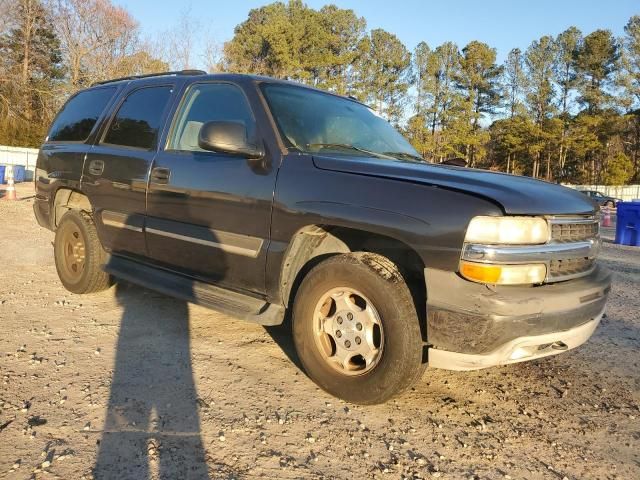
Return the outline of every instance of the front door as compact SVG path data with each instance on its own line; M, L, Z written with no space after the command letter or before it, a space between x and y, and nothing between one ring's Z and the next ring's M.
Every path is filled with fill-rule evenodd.
M233 83L219 82L193 83L186 91L174 117L165 148L160 150L153 163L147 199L146 239L150 257L158 264L198 278L254 293L263 293L265 268L273 194L275 186L276 170L269 155L259 160L252 160L228 154L206 151L198 146L198 134L203 124L210 121L230 121L241 122L246 126L249 137L261 142L261 135L248 101L242 89Z
M145 241L143 232L147 183L150 166L157 150L157 141L173 89L173 85L160 85L135 89L124 98L99 141L89 150L84 164L83 179L83 188L88 196L95 211L94 217L101 241L105 248L115 253L142 257L146 255Z

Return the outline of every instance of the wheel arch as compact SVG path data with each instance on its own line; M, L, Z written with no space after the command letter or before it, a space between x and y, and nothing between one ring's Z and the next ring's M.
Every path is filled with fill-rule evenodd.
M53 200L52 211L53 212L52 225L55 229L58 225L61 218L67 211L73 209L86 212L90 214L92 213L92 207L88 197L80 191L71 188L61 187L56 192Z
M383 234L360 229L328 224L316 224L303 227L295 233L285 254L280 273L281 298L285 305L290 306L300 284L308 272L321 261L334 255L363 251L379 254L387 258L397 265L411 292L419 320L423 339L427 340L426 321L426 283L424 277L424 262L416 250L403 241Z

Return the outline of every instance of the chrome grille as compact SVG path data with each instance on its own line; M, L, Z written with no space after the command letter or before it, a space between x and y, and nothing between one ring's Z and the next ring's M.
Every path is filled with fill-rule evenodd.
M599 226L597 221L593 219L589 219L586 223L563 223L562 220L554 220L551 224L551 239L553 242L562 243L583 241L595 238L598 234L599 230Z
M550 262L548 274L550 278L556 278L573 276L588 272L593 268L595 259L584 257L582 258L577 258L558 260L553 260Z
M595 257L599 249L600 242L599 237L599 220L594 216L578 216L574 217L553 217L549 219L551 229L550 244L576 245L587 242L594 246L589 256L569 256L565 258L559 258L551 259L548 265L547 281L553 282L566 280L583 276L591 272L595 267Z

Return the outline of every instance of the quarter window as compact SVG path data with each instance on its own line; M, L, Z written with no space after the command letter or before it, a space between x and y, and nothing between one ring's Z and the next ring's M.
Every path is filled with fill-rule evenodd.
M47 138L48 141L85 141L88 137L107 104L111 100L116 90L114 86L83 91L74 96L67 102L54 121Z
M168 148L170 150L205 152L198 145L198 138L201 127L207 122L216 121L234 121L243 123L247 130L248 137L252 138L255 134L255 123L250 108L242 91L235 85L223 83L196 84L189 89L179 110L176 115Z
M128 95L115 116L105 136L103 143L150 150L155 146L161 124L162 116L172 91L172 87L167 86L148 87L137 90Z

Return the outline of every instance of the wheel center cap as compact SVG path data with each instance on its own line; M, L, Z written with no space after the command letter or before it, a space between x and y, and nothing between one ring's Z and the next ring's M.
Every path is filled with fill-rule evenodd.
M340 311L335 314L333 324L334 334L334 338L340 347L351 351L358 350L364 339L364 333L362 323L354 316L352 312Z

